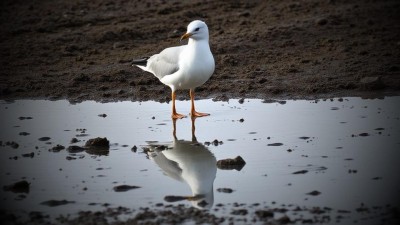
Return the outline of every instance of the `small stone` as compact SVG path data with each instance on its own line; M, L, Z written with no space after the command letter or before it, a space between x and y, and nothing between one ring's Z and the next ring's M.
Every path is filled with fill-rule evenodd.
M278 222L281 224L286 224L291 223L291 221L289 217L285 215L285 216L282 217L278 219Z
M134 189L140 188L139 186L123 185L118 185L120 186L116 186L112 189L116 192L124 192Z
M313 191L306 194L309 195L316 196L321 194L322 193L316 190Z
M85 145L87 147L100 147L109 148L109 140L108 142L107 138L103 138L97 137L98 138L90 139L88 140Z
M37 140L41 141L47 141L51 139L50 137L42 137Z
M266 145L268 146L281 146L284 144L282 143L272 143L270 144Z
M240 156L235 157L237 158L232 159L228 159L218 160L217 163L217 167L220 169L227 169L229 170L234 169L239 171L243 168L246 163L242 157Z
M308 172L308 170L302 170L294 172L291 174L304 174Z
M51 207L54 207L62 205L65 205L71 203L75 203L74 201L60 200L48 200L50 201L45 201L39 204L44 205Z
M231 193L234 191L230 188L218 188L217 191L223 193Z
M249 17L250 16L250 12L246 11L244 12L239 13L239 16L242 17Z
M3 189L5 191L10 191L16 193L29 193L30 187L30 183L26 182L28 181L23 180L15 183L11 185L4 186Z
M71 144L79 142L80 141L76 138L72 138L70 142Z
M316 24L317 24L322 26L327 24L328 22L329 21L325 18L319 18L316 20Z
M274 215L275 214L271 211L263 210L259 210L254 213L259 217L259 218L264 220L268 218L272 218Z
M30 153L22 154L22 157L31 158L33 158L35 154L36 153L32 152Z
M234 210L230 213L233 215L247 215L248 214L248 210L244 209L236 209L238 210Z
M53 147L48 151L57 152L58 152L64 149L65 149L65 147L61 145L57 144L57 145Z

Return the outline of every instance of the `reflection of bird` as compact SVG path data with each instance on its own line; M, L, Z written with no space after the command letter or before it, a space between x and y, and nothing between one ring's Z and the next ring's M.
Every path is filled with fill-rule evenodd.
M178 140L175 134L175 119L174 122L174 142L167 144L167 148L161 146L159 142L156 146L153 142L150 146L151 152L149 152L149 157L164 171L166 175L176 180L183 181L187 183L190 186L193 196L167 196L166 201L176 201L185 199L192 202L193 206L201 208L210 208L213 204L214 199L213 190L213 183L216 176L217 167L216 166L216 159L212 153L203 145L197 142L196 138L194 135L194 120L193 118L192 137L192 141Z
M191 116L194 117L208 116L210 114L196 112L194 104L194 89L203 84L210 78L214 71L215 67L214 59L209 46L209 34L207 25L203 22L196 19L187 26L187 33L182 36L180 40L189 39L188 44L181 46L166 48L158 54L138 60L133 60L133 64L144 70L154 74L161 82L169 86L172 91L172 118L177 119L183 118L185 116L176 112L175 105L176 96L175 91L181 89L190 89L191 107Z

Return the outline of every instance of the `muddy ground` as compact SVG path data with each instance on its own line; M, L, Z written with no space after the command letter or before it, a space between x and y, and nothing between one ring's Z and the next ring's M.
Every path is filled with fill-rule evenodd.
M1 0L0 49L1 54L0 89L1 99L33 98L107 101L124 100L146 100L169 101L170 90L150 74L130 65L132 59L154 54L169 46L179 45L179 36L184 33L189 22L196 19L203 19L209 25L211 48L216 60L216 71L209 81L197 89L197 98L214 98L222 100L229 98L281 98L285 99L372 95L398 95L400 90L400 4L397 0L379 1L341 1L337 0L287 1L171 1L135 1L119 0L69 1L63 0L43 1ZM178 95L182 99L189 99L186 92Z

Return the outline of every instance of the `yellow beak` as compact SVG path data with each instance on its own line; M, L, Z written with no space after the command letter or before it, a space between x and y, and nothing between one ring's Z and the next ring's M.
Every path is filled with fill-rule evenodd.
M187 39L194 34L190 33L185 33L185 34L181 36L180 41L185 40L183 39Z

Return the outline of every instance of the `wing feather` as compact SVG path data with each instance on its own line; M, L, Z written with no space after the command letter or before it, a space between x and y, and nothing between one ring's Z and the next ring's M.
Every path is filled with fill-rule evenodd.
M156 54L152 56L148 59L146 69L150 72L152 72L157 78L162 79L164 76L172 74L179 70L179 57L185 46L176 46L178 47L173 47L167 48L162 51L158 54Z

